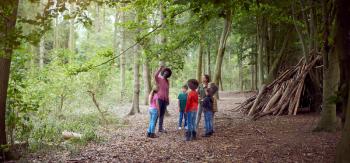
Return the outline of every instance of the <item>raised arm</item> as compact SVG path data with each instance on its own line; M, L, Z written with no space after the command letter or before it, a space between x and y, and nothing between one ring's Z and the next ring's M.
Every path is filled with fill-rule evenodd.
M159 79L159 75L163 68L164 67L159 67L159 68L156 72L154 76L155 81L158 83Z

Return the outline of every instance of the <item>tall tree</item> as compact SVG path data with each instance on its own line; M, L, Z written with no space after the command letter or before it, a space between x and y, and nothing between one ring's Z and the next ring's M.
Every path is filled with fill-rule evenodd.
M145 60L143 64L143 73L144 89L144 93L145 95L144 100L144 104L147 105L148 105L148 96L151 91L151 77L149 64L149 60L146 56L145 59Z
M16 28L17 12L19 0L13 0L9 1L0 1L0 37L2 38L0 41L0 146L3 146L7 144L6 136L5 123L5 115L6 107L7 91L10 71L11 59L12 53L14 49L18 45L16 33ZM3 148L0 148L0 154L4 153Z
M263 84L264 82L264 67L265 63L264 62L264 58L266 55L267 35L266 37L267 29L267 20L264 15L263 17L261 14L258 14L257 19L257 44L258 48L257 58L257 72L258 76L257 80L259 89Z
M323 12L324 28L323 55L323 93L321 118L315 130L318 131L336 131L337 120L336 115L336 101L334 100L337 95L336 93L338 88L339 80L339 64L337 54L333 52L332 47L329 42L330 37L330 29L332 25L331 15L333 8L328 6L333 6L332 2L328 0L323 1Z
M45 46L45 40L43 36L40 40L39 45L39 67L42 68L44 67L44 60Z
M231 9L227 9L226 11L225 9L224 27L222 32L221 35L218 49L217 54L215 69L215 72L213 80L214 83L219 86L221 77L221 74L222 64L225 52L226 45L227 39L229 35L231 29L232 21L232 11Z
M68 45L68 49L73 52L75 47L75 33L74 20L75 22L74 18L70 18L72 19L69 19L69 32ZM69 10L70 14L73 14L74 6L75 6L73 2L72 4L69 5Z
M202 72L203 68L202 70L203 64L203 58L204 46L204 42L203 44L204 40L203 41L204 37L202 33L202 31L200 35L200 40L198 52L197 65L197 79L200 83L201 81Z
M126 62L125 53L122 53L121 52L119 60L120 62L120 89L121 97L123 97L124 97L126 92L125 87L126 84L125 81L126 74L125 76L126 70ZM121 32L119 47L120 45L119 50L122 52L123 52L126 47L126 31L125 27L121 27L120 34ZM124 23L126 20L126 16L124 11L120 12L120 20L119 18L120 23ZM120 98L122 99L124 98Z
M350 91L350 49L350 22L348 18L350 17L350 1L346 0L336 0L335 3L336 7L335 12L336 10L336 22L335 45L335 52L339 55L340 69L340 90L342 101L340 106L343 110L345 118L344 123L343 131L342 132L342 136L338 144L337 148L336 163L346 163L350 162L350 154L349 156L350 150L350 95L349 97Z
M211 75L211 54L210 49L211 51L210 46L210 44L208 40L207 47L207 73L210 77Z
M133 115L137 113L140 113L139 104L140 85L139 69L140 65L139 58L140 49L140 45L138 45L135 47L134 58L134 81L133 94L132 107L129 113L129 115Z

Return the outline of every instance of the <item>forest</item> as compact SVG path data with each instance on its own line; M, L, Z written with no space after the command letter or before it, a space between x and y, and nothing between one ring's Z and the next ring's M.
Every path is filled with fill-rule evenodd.
M350 1L345 0L133 0L0 0L0 162L14 160L48 162L244 162L327 162L350 163L350 53ZM178 94L189 79L196 79L200 83L205 82L202 75L207 75L220 90L215 95L218 105L218 111L214 117L215 134L209 138L198 138L192 142L183 141L183 131L177 129L178 113ZM168 133L159 133L158 139L148 139L145 135L149 120L148 105L152 105L148 96L159 83L153 76L161 65L171 69L172 73L169 79L169 96L164 121ZM204 131L204 125L197 130Z

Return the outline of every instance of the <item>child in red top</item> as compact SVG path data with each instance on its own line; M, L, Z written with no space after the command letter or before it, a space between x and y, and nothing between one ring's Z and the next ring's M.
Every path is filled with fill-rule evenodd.
M188 94L187 101L185 109L185 111L187 115L187 119L188 123L187 122L188 128L188 129L186 133L186 141L188 141L192 140L196 138L196 123L195 123L197 111L198 109L198 96L199 96L196 90L198 88L199 82L195 79L190 79L187 83L187 84L190 89L189 93Z

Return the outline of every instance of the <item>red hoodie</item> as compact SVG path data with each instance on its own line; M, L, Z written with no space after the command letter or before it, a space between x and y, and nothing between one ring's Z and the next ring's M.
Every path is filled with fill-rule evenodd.
M192 90L188 93L186 106L185 108L185 112L190 112L197 111L198 109L198 96L199 96L197 92Z

